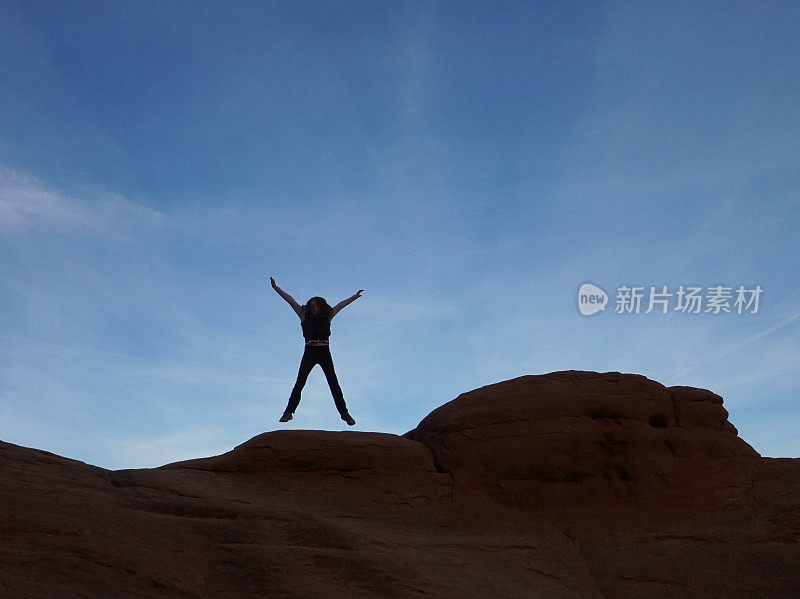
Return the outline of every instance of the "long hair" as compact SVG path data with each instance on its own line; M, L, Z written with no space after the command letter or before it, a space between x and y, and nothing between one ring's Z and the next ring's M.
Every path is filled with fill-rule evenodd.
M318 308L317 316L324 316L330 319L333 311L331 306L327 302L323 297L316 296L309 299L303 307L304 313L307 309L309 304L314 300Z

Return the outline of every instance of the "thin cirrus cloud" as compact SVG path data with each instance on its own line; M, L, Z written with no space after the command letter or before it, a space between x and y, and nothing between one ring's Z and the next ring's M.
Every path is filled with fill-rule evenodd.
M5 233L22 233L45 227L73 227L91 230L98 232L111 230L135 223L156 226L163 224L165 216L157 210L139 205L114 194L99 192L96 200L92 202L77 199L54 189L32 176L17 169L0 168L0 229Z

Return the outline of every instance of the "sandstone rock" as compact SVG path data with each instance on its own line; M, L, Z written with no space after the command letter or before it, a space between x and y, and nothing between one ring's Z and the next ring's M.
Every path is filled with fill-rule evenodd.
M518 378L471 391L436 409L404 436L379 433L283 430L262 434L220 456L185 461L153 469L108 471L47 453L0 442L0 597L187 597L210 598L285 597L664 597L799 597L800 589L800 460L763 458L737 436L719 397L708 390L663 386L640 375L570 371Z
M438 468L454 475L457 502L475 504L475 492L482 492L502 503L523 507L594 504L600 501L660 503L667 501L694 500L698 493L712 492L718 484L715 478L723 462L745 458L758 458L758 454L735 434L719 397L709 391L684 387L667 387L639 375L567 371L538 376L525 376L470 391L436 409L404 436L430 446ZM687 485L693 487L693 496L686 496ZM731 472L726 474L738 480L739 474ZM717 503L704 502L712 510Z

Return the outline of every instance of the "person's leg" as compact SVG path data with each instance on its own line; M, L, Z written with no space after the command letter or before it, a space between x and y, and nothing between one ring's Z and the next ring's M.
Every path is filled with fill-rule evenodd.
M343 394L336 375L329 347L324 347L325 351L321 354L319 362L323 370L329 386L337 409L343 418L348 415L348 410L344 399Z
M301 398L301 393L311 370L317 362L316 357L310 346L306 346L300 364L297 378L291 393L285 413L293 414L297 407Z

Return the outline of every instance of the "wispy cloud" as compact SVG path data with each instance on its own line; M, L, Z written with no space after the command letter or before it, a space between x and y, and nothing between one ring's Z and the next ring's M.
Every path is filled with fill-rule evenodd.
M717 349L705 358L699 358L690 366L677 372L674 377L679 378L691 372L697 371L698 369L707 367L711 363L724 359L729 355L740 350L781 329L800 319L800 312L792 315L778 323L759 332L743 340L727 344L726 346Z
M24 232L50 226L64 226L99 232L109 232L117 227L141 224L153 226L162 225L167 218L161 211L132 202L117 194L95 190L88 192L89 198L75 198L51 187L40 180L22 171L0 166L0 233Z

